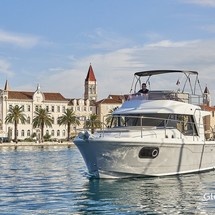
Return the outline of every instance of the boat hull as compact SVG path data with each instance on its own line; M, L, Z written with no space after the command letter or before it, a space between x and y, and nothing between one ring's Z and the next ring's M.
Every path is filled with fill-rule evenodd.
M203 143L186 143L174 141L175 142L164 142L162 141L159 143L151 141L144 142L142 139L135 142L129 142L125 140L110 141L110 140L89 139L85 140L77 138L73 141L81 153L87 167L90 176L97 178L124 178L133 177L156 176L162 176L182 174L205 171L214 169L215 165L215 142ZM153 151L155 148L157 152Z

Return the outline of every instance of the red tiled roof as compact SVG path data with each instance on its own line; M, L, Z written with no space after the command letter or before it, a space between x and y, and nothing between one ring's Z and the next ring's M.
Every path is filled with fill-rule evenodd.
M85 80L86 81L96 81L93 69L91 65L91 63L88 70L88 72L87 76Z
M126 100L128 98L124 95L113 95L111 94L107 97L109 98L119 102L122 102Z
M33 96L34 92L30 92L14 91L8 91L8 99L13 99L28 100L32 100L33 98ZM45 98L45 100L58 101L66 101L66 99L59 93L43 93Z
M95 103L97 104L97 105L102 103L103 104L121 104L122 102L114 100L115 99L105 98L107 99L103 99Z
M201 107L203 110L210 111L215 111L215 107L213 107L205 105L201 105Z
M15 99L26 100L30 100L28 99L32 100L33 94L33 92L28 92L14 91L8 91L8 99Z

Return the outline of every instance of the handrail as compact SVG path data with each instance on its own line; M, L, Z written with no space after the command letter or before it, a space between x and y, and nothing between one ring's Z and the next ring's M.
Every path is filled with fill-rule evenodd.
M124 126L120 126L110 127L110 129L119 127L121 129L128 127L131 127L136 128L140 127L140 135L142 139L143 137L143 132L144 128L150 127L152 126L158 128L164 128L164 136L166 139L167 135L167 131L169 128L173 128L178 130L180 133L180 138L182 138L182 135L189 136L193 136L193 138L198 135L195 124L195 122L187 122L182 120L166 118L153 117L134 115L117 115L117 117L125 117L129 118L140 119L140 121L139 125L137 125L125 126L126 122L125 121ZM155 120L159 120L161 121L159 124L159 125L144 125L143 123L143 119ZM103 126L102 130L103 136L104 136L107 131L108 134L108 129L105 133L104 131L105 129ZM109 132L118 132L120 131L114 130L109 130ZM112 115L110 114L103 116L103 119L109 115ZM183 129L187 128L190 127L190 129L185 130ZM190 133L186 135L186 131ZM163 124L163 126L159 126L161 124ZM168 125L171 125L171 127L168 127ZM105 125L105 123L102 124Z
M146 94L137 94L139 93L130 94L128 95L128 99L126 100L171 100L178 101L182 102L187 103L198 105L202 104L203 100L203 96L201 95L197 95L185 93L170 91L150 91Z

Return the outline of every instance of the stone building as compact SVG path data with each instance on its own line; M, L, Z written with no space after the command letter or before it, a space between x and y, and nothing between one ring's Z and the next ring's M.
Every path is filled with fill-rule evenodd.
M84 86L84 98L73 98L69 100L68 107L69 108L72 110L80 121L80 125L72 128L72 133L73 135L77 133L79 129L83 129L85 122L89 118L91 114L96 114L96 102L98 94L97 93L97 83L93 69L91 64L90 64L87 75L85 79Z
M41 132L39 128L37 129L33 128L32 123L34 116L34 112L40 108L45 108L49 112L50 112L53 119L53 123L52 128L45 127L44 134L48 134L51 135L51 138L62 139L66 138L66 130L65 126L59 126L57 122L58 117L62 115L66 109L68 105L68 100L59 93L55 93L43 92L38 84L37 88L35 92L15 91L10 90L8 83L6 80L5 88L0 93L0 118L2 126L2 132L1 137L7 137L11 135L13 140L14 136L14 124L6 124L5 121L6 116L10 107L17 105L22 108L27 119L27 123L18 125L17 136L18 134L18 139L23 140L32 136L33 132L39 137Z
M206 135L205 133L207 139L214 139L215 137L215 107L212 107L211 104L211 96L208 87L206 87L203 94L203 105L201 105L201 107L202 109L210 112L211 114L210 116L206 116L204 119L204 125L206 133Z
M5 118L7 114L10 107L17 105L22 107L25 115L27 116L27 123L18 125L18 139L23 140L30 137L35 133L39 138L41 131L38 129L34 129L32 125L32 121L34 116L34 111L40 108L44 108L50 113L52 117L54 122L52 128L48 128L48 127L44 129L44 134L49 134L54 139L63 139L67 137L67 130L66 126L59 126L57 122L58 117L62 115L67 108L71 109L75 114L80 121L81 125L71 127L71 134L73 135L77 134L78 130L83 128L85 121L88 120L91 114L97 114L100 121L105 122L105 116L111 111L116 108L120 106L125 101L125 96L121 95L109 95L107 98L97 101L98 96L97 87L97 83L95 75L91 64L90 64L87 75L84 81L84 98L75 98L67 99L59 93L42 92L39 85L38 85L36 90L34 92L16 91L10 90L8 81L6 81L4 89L0 91L0 137L7 137L11 135L12 140L14 137L14 124L5 124Z
M108 97L97 102L96 103L96 112L98 116L100 121L106 124L106 119L108 114L109 114L115 109L121 106L124 101L125 101L126 97L123 95L109 95Z

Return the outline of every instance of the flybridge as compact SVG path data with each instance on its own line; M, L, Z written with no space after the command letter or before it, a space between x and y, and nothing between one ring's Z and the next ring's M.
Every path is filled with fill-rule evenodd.
M138 90L141 88L141 83L145 83L149 86L151 85L151 81L152 77L160 75L167 75L167 79L172 81L176 83L177 87L181 87L176 90L156 90L150 89L148 95L143 97L152 100L161 99L165 99L176 100L194 104L200 104L202 103L203 93L200 83L198 75L198 72L194 71L186 70L151 70L147 71L135 72L130 93L132 98L134 98L133 95L137 95ZM175 81L173 75L176 73L177 78ZM180 77L180 79L177 75L179 73Z

